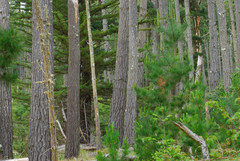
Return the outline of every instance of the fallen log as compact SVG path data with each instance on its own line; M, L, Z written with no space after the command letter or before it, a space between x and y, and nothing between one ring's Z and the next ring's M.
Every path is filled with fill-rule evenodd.
M174 122L173 122L175 126L176 126L181 130L189 137L194 141L200 145L202 150L203 159L206 160L210 160L208 148L206 144L204 139L200 136L199 136L191 131L191 130L184 125L180 122L178 120L178 123Z

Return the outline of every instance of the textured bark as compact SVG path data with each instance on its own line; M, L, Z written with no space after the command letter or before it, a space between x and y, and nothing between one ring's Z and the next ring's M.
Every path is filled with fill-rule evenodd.
M119 8L120 12L118 36L117 53L116 58L115 75L113 83L113 92L111 106L110 112L109 125L112 125L112 121L114 124L119 132L119 141L121 146L123 142L124 132L124 116L126 105L126 97L127 79L128 63L129 41L129 9L128 0L120 0L120 4Z
M138 82L138 87L143 87L143 74L144 70L143 69L143 64L145 63L141 62L138 62L138 77L137 84ZM147 13L147 0L141 0L140 3L140 7L139 18L140 20L144 18ZM145 47L146 39L147 34L146 31L139 31L138 44L138 48L143 48ZM145 23L139 25L139 29L142 29L147 28L147 24ZM140 52L139 54L138 52L138 58L140 58L140 59L144 58L144 52Z
M86 7L87 19L87 24L88 34L89 42L90 56L91 66L92 84L93 91L94 107L95 113L96 131L96 144L97 150L100 150L101 148L101 138L100 123L99 114L98 99L97 92L96 79L95 70L94 53L92 37L91 27L90 16L89 1L87 0L85 0Z
M153 42L152 47L152 51L154 55L158 55L159 54L159 50L158 47L160 43L160 37L159 32L158 34L156 27L158 26L155 26L154 21L151 25L153 29L152 30L152 36ZM153 4L153 8L156 9L160 6L159 5L158 0L151 0Z
M218 47L217 34L216 23L215 8L215 4L214 0L208 0L208 8L209 26L210 44L210 62L209 79L209 90L210 92L214 90L218 85L219 77L219 71L218 73L219 67L219 60Z
M30 161L40 161L57 160L56 149L53 142L57 140L51 140L51 135L55 131L53 130L50 135L50 129L51 125L54 129L55 123L54 116L51 116L52 112L50 110L49 102L54 100L49 100L50 89L47 84L45 79L49 80L47 82L51 83L53 79L51 78L54 72L53 57L53 28L52 23L53 19L52 10L52 3L47 0L42 0L36 1L36 0L32 2L33 7L32 30L32 79L31 90L32 90L30 110L30 118L29 149L29 154L28 156ZM46 70L46 57L44 61L44 55L47 50L49 55L48 61L50 61L49 68L51 71ZM49 79L46 77L48 72L52 75ZM42 38L44 31L45 39ZM48 12L44 9L47 7ZM48 22L47 16L50 20ZM43 22L45 22L43 28ZM39 7L37 11L37 6ZM48 14L46 17L46 12ZM36 3L39 2L39 4ZM45 43L48 42L48 44Z
M232 47L234 47L234 51L235 61L238 67L239 61L239 51L237 41L235 26L234 14L233 13L232 0L228 0L229 5L229 9L231 21L231 27L232 31L233 41L234 46Z
M4 82L0 80L0 143L2 147L3 151L3 153L1 157L0 155L0 159L9 159L13 158L13 150L12 145L13 141L12 140L13 135L12 122L12 113L11 94L11 85L8 83ZM9 4L9 0L1 0L0 3L0 27L5 29L9 29L10 25L10 21ZM3 69L0 69L1 73Z
M80 139L80 130L79 132L80 124L80 107L79 109L80 103L80 49L80 42L79 21L78 0L68 0L68 30L69 48L68 71L67 85L68 89L67 102L67 128L66 134L67 132L66 138L67 136L66 143L65 158L77 157L79 153Z
M134 138L135 133L134 126L135 121L137 117L137 99L136 92L134 89L134 87L137 82L138 76L137 78L138 64L138 59L137 54L138 56L137 43L137 37L138 39L137 30L137 23L138 25L137 16L137 0L129 0L129 53L128 70L127 95L126 110L126 114L124 130L124 136L127 137L128 144L132 147L135 143Z
M229 61L228 44L227 40L228 38L227 34L226 21L226 15L225 11L224 0L218 0L216 1L217 5L218 14L219 30L220 39L221 49L222 58L223 70L224 88L227 93L228 91L229 93L231 84L230 75L230 68Z
M185 8L185 15L188 27L187 28L187 35L188 49L190 64L192 67L192 69L189 74L189 79L193 81L194 81L194 68L193 55L193 51L192 36L191 24L190 17L190 11L189 0L184 0Z
M236 21L236 25L237 33L236 38L237 36L237 42L236 40L238 48L240 47L240 0L234 0L235 6ZM240 51L239 51L240 49L238 49L238 53L236 54L238 54L236 59L235 60L237 63L238 61L238 67L240 67Z

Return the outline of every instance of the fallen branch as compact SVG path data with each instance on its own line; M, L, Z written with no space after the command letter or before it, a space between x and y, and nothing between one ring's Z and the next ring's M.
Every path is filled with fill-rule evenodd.
M198 135L194 133L184 125L180 122L176 123L177 122L173 122L175 126L176 126L181 130L194 141L200 145L202 150L203 159L206 160L210 160L208 148L206 144L204 139L200 136L198 136Z
M66 140L66 135L64 133L60 123L57 119L56 121L60 129L61 133L65 140Z

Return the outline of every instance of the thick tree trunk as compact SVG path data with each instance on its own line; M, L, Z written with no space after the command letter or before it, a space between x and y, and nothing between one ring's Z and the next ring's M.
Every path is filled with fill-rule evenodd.
M231 83L230 76L230 68L229 61L228 44L227 40L228 38L227 34L226 21L226 15L225 11L224 0L217 0L216 3L217 3L218 17L219 27L219 31L221 47L222 61L223 66L223 70L224 88L226 92L229 92L230 90Z
M115 75L113 83L113 92L111 106L110 112L109 125L112 125L112 121L114 124L119 132L119 141L121 146L123 142L124 132L124 117L126 105L126 97L127 79L128 63L129 41L129 5L128 0L120 0L120 4L119 8L120 12L118 37L117 52L116 58Z
M209 81L209 90L210 92L214 90L218 85L219 77L219 62L218 45L217 34L216 23L215 8L215 4L214 0L208 0L208 8L209 26L210 44L210 64Z
M10 84L0 80L0 143L3 150L3 156L0 156L0 159L12 159L13 157L13 149L12 145L13 143L12 136L13 138L12 118L12 113L11 94L11 86ZM9 4L9 0L1 0L0 3L0 27L5 29L9 29L10 27L10 21ZM3 72L1 68L0 72Z
M159 50L158 47L160 44L160 34L158 33L156 28L159 26L155 26L154 21L151 25L153 29L152 30L152 37L153 41L151 42L153 42L152 47L152 51L154 55L158 55L159 54ZM153 4L153 8L156 9L160 6L159 5L158 0L151 0Z
M91 66L92 84L93 91L94 107L95 113L96 131L96 142L97 150L100 150L101 148L101 138L100 123L99 114L98 99L97 92L96 79L95 70L94 53L92 37L91 27L90 16L89 1L87 0L85 0L86 7L87 19L87 24L88 34L89 42L90 56Z
M52 2L45 0L35 0L32 2L33 8L33 14L32 22L33 20L32 31L32 82L31 86L32 92L31 98L30 115L29 151L29 155L28 156L30 161L36 161L57 160L56 147L56 140L50 138L54 136L55 122L53 107L53 89L51 85L53 86L53 75L54 71L53 58L53 28L52 23L53 19L52 10ZM49 66L46 66L46 61L50 61ZM47 51L48 58L44 57L44 53L45 55ZM47 11L45 10L47 5ZM42 26L44 21L44 27ZM50 94L52 97L49 97ZM49 80L46 82L45 80Z
M237 41L235 26L234 14L233 13L232 0L228 0L229 5L229 9L231 20L232 36L233 36L234 52L235 61L238 67L239 61L239 51Z
M137 31L138 18L137 13L137 0L129 0L129 51L128 72L128 76L127 93L126 114L125 123L124 136L127 137L128 145L133 146L135 142L134 139L135 132L134 127L134 123L137 117L137 98L136 93L134 89L134 86L137 82L138 76L137 78L138 64L138 60L137 39L138 38Z
M185 8L185 15L188 27L187 28L187 35L188 49L190 64L192 67L192 69L189 74L189 79L193 81L194 81L194 68L193 55L193 51L192 36L191 24L190 15L190 11L189 0L184 0Z
M68 28L69 50L68 68L67 83L68 90L67 101L67 121L66 128L67 126L66 137L67 137L66 141L65 158L69 159L73 157L77 157L79 153L80 139L80 107L79 109L80 103L80 45L79 47L80 42L79 21L78 0L68 0Z

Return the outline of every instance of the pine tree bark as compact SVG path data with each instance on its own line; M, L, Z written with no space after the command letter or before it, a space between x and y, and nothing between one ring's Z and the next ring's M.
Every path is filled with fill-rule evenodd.
M95 70L94 53L92 37L91 26L90 16L89 1L87 0L85 0L86 7L87 19L87 25L88 33L89 43L90 55L91 67L92 83L93 91L94 107L95 113L96 131L96 144L97 150L100 150L101 148L101 138L100 123L99 114L98 99L97 92L96 79Z
M166 28L167 28L167 24L168 10L168 0L159 0L159 12L160 18L164 18L160 20L161 24L162 25Z
M192 69L189 74L189 79L193 81L194 81L194 68L193 55L193 51L192 36L191 24L190 15L190 11L189 0L184 0L185 8L185 15L188 27L187 28L187 35L188 49L190 64L192 67Z
M233 13L232 1L230 0L228 0L229 5L229 9L231 21L231 25L233 40L234 53L235 61L238 66L239 63L239 51L237 41L235 26L234 14Z
M117 52L116 59L115 74L113 84L113 90L111 106L110 112L109 125L112 125L112 121L114 124L119 132L119 142L121 146L123 142L124 132L124 117L126 105L126 99L127 79L128 63L129 41L129 5L128 0L120 0L119 12L120 10L118 37Z
M224 88L227 93L228 91L229 93L231 84L230 75L230 69L229 60L228 45L227 38L228 40L226 24L226 15L225 11L224 0L218 0L216 1L217 5L218 20L219 24L219 32L220 38L221 50L222 58L223 70Z
M158 27L156 26L155 25L153 21L151 25L152 27L152 36L153 42L152 47L152 51L154 55L158 55L159 54L159 50L158 47L160 44L160 37L159 33L158 33L156 28ZM156 9L160 8L159 7L159 5L158 0L151 0L153 4L153 8Z
M66 141L65 158L69 159L73 157L77 157L79 153L80 139L80 107L79 109L80 103L80 42L79 21L78 0L68 0L68 30L69 48L68 71L67 85L68 89L67 102L67 112L66 137L67 137Z
M210 63L209 80L209 90L210 92L214 90L218 85L219 77L219 60L218 47L217 34L216 23L215 8L215 4L214 0L208 0L208 8L209 26L210 44Z
M11 94L11 84L0 80L0 143L3 150L3 156L0 156L0 159L12 159L13 157L13 146L12 148L13 141L12 137L13 137L12 113ZM9 0L1 0L0 3L0 27L5 29L9 29L10 27L10 19L9 4ZM0 72L3 72L3 69L0 69Z
M30 122L29 145L29 154L28 156L30 161L43 161L50 160L54 161L57 160L56 147L56 138L54 139L52 138L56 137L55 124L55 117L53 109L53 75L54 71L53 58L53 25L52 2L45 0L33 0L32 3L33 16L32 21L33 21L32 30L32 72L31 97L30 116L29 120ZM48 61L48 65L46 64Z
M137 117L137 97L136 92L134 89L134 87L137 82L138 77L137 76L138 66L138 62L137 37L138 39L137 30L138 19L137 12L137 0L129 0L129 51L128 72L128 76L127 93L126 114L124 130L125 134L124 136L127 137L128 144L132 147L135 143L134 138L135 133L134 126L135 121Z
M180 24L181 26L180 12L179 0L175 0L175 8L176 16L176 20L179 26ZM181 41L178 41L178 45L179 53L181 60L183 57L183 45Z
M236 54L238 54L236 58L235 59L236 62L238 62L238 67L240 67L240 48L239 50L240 46L240 0L234 0L235 6L236 22L236 27L237 31L236 36L237 41L236 39L238 49L238 53Z
M138 77L137 84L138 82L138 87L143 87L143 74L144 70L143 68L144 64L141 60L141 62L138 62ZM141 0L140 3L140 7L139 18L140 20L144 18L147 13L147 0ZM145 47L146 39L147 34L146 31L139 31L138 44L138 48L143 48ZM145 54L144 52L140 52L139 54L138 52L138 57L139 59L143 59ZM147 24L145 23L139 25L139 29L143 29L147 28Z

